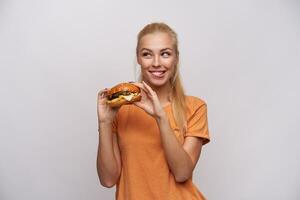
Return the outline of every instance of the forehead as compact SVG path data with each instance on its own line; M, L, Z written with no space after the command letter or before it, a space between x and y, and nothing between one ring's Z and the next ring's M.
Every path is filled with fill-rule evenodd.
M151 49L151 50L167 48L173 48L173 41L171 36L167 33L157 32L159 33L156 33L148 34L142 37L140 41L140 49L143 48Z

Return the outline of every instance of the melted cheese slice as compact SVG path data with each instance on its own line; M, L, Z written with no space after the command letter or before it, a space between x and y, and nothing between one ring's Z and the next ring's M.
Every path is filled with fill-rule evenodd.
M134 94L126 95L121 95L117 98L110 100L107 101L110 102L115 102L119 100L120 99L124 99L128 101L130 101L133 97L139 95L136 93L132 93Z
M125 96L121 95L122 97L128 101L130 101L134 96L134 94L132 94Z

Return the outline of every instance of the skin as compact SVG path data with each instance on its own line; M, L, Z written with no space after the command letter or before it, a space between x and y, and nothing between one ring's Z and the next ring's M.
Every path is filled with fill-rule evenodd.
M170 170L174 176L177 182L183 182L191 178L193 171L200 156L202 145L202 139L195 137L186 137L183 145L179 143L169 123L167 115L163 108L170 103L168 97L171 90L170 78L174 75L176 65L178 61L178 57L173 46L173 41L170 35L165 33L156 33L146 35L141 39L139 48L137 54L137 62L141 65L142 83L134 83L142 89L142 101L133 103L144 110L150 115L154 117L160 130L162 144ZM99 141L97 161L97 166L98 174L101 184L106 187L112 187L118 180L121 170L120 152L116 135L111 130L111 125L118 108L112 109L105 104L106 94L109 89L104 89L98 93L98 104L97 108L99 125Z
M113 187L119 178L121 170L121 165L120 152L117 138L116 134L112 133L111 125L116 114L119 108L113 108L109 107L106 103L106 98L108 89L103 89L98 94L97 107L99 131L99 140L97 160L97 170L99 178L101 184L106 187Z

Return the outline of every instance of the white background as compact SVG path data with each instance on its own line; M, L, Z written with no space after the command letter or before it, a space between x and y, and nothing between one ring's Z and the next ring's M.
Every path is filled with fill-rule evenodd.
M49 1L31 0L24 1L10 0L0 0L0 180L0 200L81 200L114 199L114 189L103 188L99 185L96 169L97 134L96 101L97 93L101 88L108 87L122 81L135 80L135 49L137 32L146 24L155 21L165 21L179 34L182 78L188 94L200 97L207 102L211 142L204 147L194 175L194 181L209 200L300 200L300 113L300 88L300 2L295 0L161 1L154 0L150 1L99 1L93 0L81 1L53 0Z

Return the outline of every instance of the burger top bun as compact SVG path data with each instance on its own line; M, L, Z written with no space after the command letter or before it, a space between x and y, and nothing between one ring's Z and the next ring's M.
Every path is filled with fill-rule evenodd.
M106 103L111 107L119 107L122 105L128 104L132 104L133 102L140 101L141 99L140 88L137 86L131 83L121 83L117 85L108 90L107 95L107 99Z
M140 88L133 84L129 83L121 83L113 87L109 90L107 94L110 95L114 94L118 92L124 91L128 91L134 93L138 93L140 92Z

